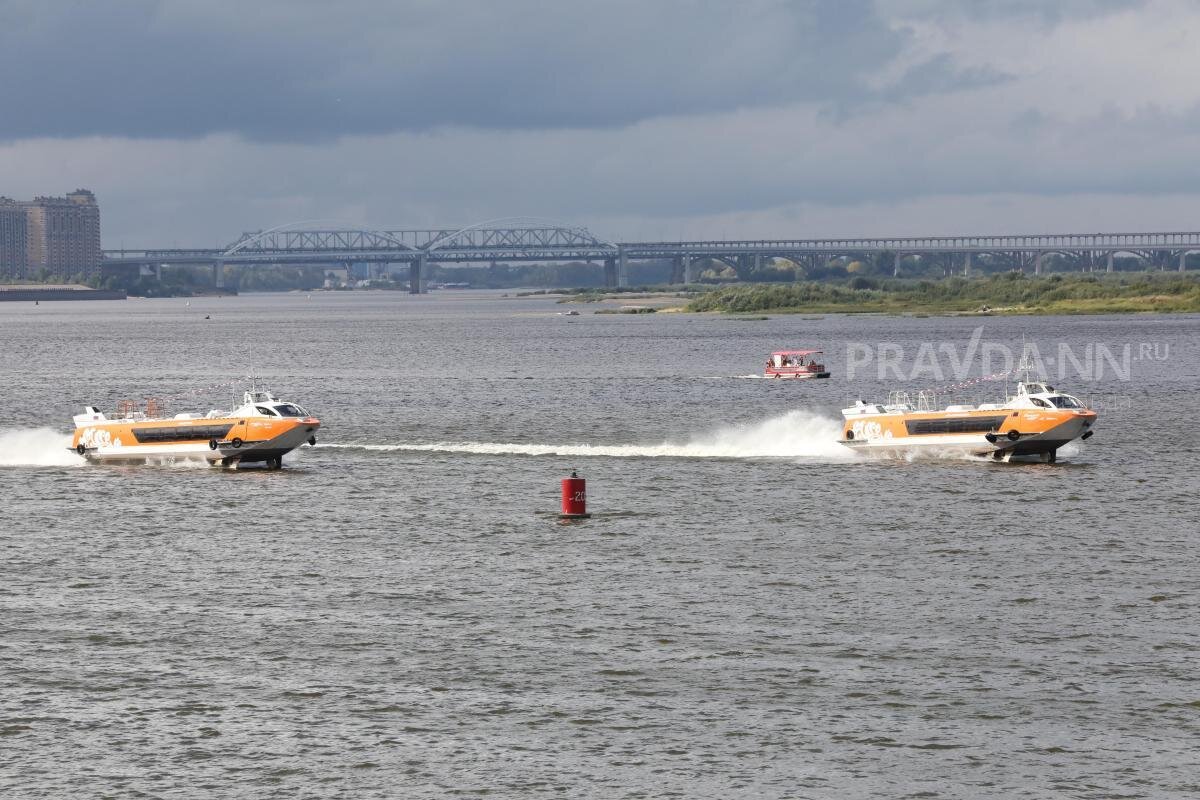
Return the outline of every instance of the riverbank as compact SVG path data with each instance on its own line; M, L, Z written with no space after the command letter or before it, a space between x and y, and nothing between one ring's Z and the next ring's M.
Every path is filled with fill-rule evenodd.
M807 282L732 286L716 289L690 301L685 310L695 312L848 313L1027 314L1099 314L1153 312L1162 313L1200 312L1200 274L1145 273L1112 275L1054 275L1034 278L1016 272L972 279L956 277L940 281L918 281L887 279L855 279L846 285Z

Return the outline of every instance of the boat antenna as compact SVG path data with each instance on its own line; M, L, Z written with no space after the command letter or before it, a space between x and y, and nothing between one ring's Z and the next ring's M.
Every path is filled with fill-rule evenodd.
M1022 382L1026 383L1030 383L1030 377L1034 370L1034 364L1032 360L1032 355L1035 344L1027 341L1023 331L1022 338L1022 353L1020 361L1016 368Z
M1022 349L1020 359L1015 367L1010 367L1005 376L1005 397L1013 397L1009 393L1011 377L1015 373L1020 376L1026 362L1026 358L1028 350L1028 346L1026 340L1026 332L1022 329Z

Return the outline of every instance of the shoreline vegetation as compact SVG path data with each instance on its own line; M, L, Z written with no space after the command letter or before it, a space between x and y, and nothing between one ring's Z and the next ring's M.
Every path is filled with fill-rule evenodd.
M1056 315L1138 313L1200 313L1200 270L1184 272L1055 273L1038 277L1015 271L973 277L909 278L856 275L848 279L677 285L655 284L617 288L546 288L516 292L517 297L558 296L561 304L595 304L603 307L594 313L642 314L660 312L722 313L761 320L761 314L841 313L965 315ZM327 275L315 268L227 273L227 289L215 289L198 270L172 270L161 284L151 276L126 276L86 282L93 288L145 297L191 297L259 291L313 291L321 289ZM20 282L29 288L52 288L62 280L40 275ZM407 291L407 287L396 282L373 280L369 289Z
M951 277L939 281L894 279L856 278L843 285L812 282L727 286L709 291L691 300L683 309L690 312L755 313L900 313L1034 315L1134 313L1143 312L1172 313L1200 312L1200 274L1139 273L1030 276L1015 272L976 278Z

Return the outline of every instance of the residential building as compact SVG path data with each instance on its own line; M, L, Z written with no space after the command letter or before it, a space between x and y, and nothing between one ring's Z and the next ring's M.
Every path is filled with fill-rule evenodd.
M0 197L0 279L17 279L25 277L28 260L27 214L23 205L5 197Z
M80 188L64 197L37 197L31 202L22 203L26 213L27 229L27 270L30 275L43 271L52 275L65 276L79 274L90 276L99 268L101 258L100 225L99 209L93 193Z

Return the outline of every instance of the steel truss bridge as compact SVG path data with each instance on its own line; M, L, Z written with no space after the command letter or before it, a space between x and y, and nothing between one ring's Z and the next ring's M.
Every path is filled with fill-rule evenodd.
M494 221L457 229L375 230L351 228L312 228L306 222L245 234L227 247L208 249L105 250L103 266L133 265L154 270L160 277L163 266L210 265L217 286L223 286L224 265L293 265L408 264L412 293L425 291L431 264L492 264L500 262L597 262L602 265L607 286L628 286L631 260L670 260L673 265L671 283L691 283L696 279L695 266L703 260L716 260L739 270L760 269L765 259L781 258L811 269L837 258L867 261L890 257L894 276L902 276L911 258L942 264L947 273L969 274L977 258L1040 274L1047 258L1055 256L1080 270L1112 270L1115 255L1133 256L1154 267L1185 270L1187 254L1200 251L1200 232L1118 233L984 236L762 240L734 240L612 243L596 237L586 228L520 219Z

